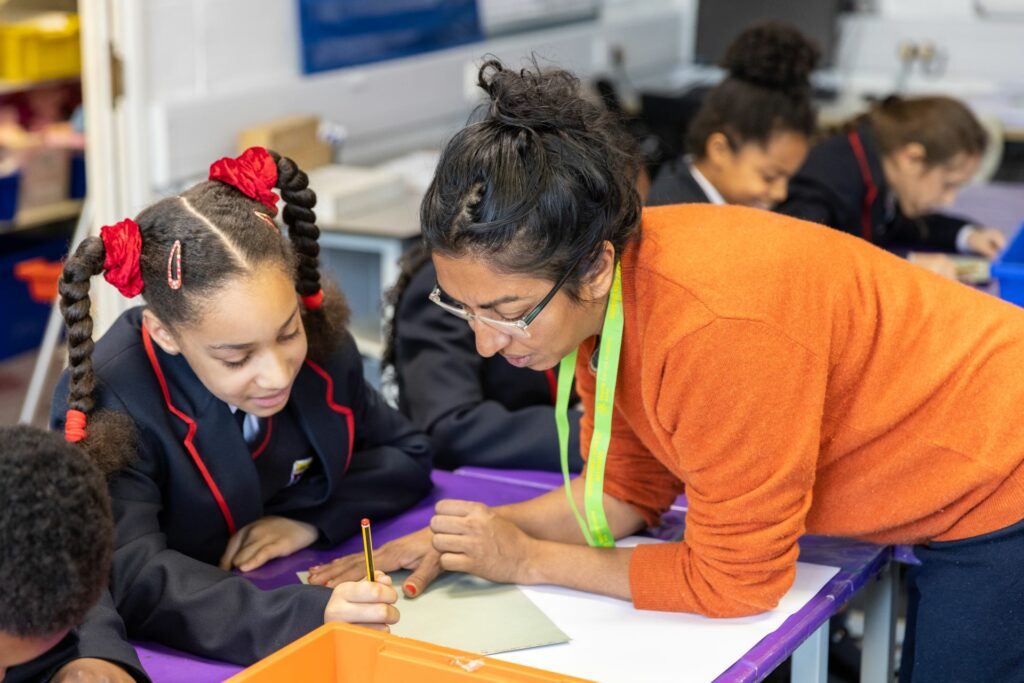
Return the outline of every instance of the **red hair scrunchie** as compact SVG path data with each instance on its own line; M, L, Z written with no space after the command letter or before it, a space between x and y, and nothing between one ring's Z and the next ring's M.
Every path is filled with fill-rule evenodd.
M267 150L261 147L251 147L236 158L224 157L210 165L209 180L215 180L231 185L247 196L259 202L268 208L273 216L277 214L278 195L272 191L277 182L278 176L276 163Z
M314 310L319 309L322 305L324 297L323 290L319 289L315 294L301 297L301 299L308 310Z
M66 413L65 432L65 440L69 442L77 442L85 439L87 435L86 428L86 415L81 411L73 409L69 409Z
M139 226L131 219L125 219L113 225L103 226L99 232L105 248L104 278L118 290L125 298L131 298L141 293L144 286L142 278L140 264L142 241Z

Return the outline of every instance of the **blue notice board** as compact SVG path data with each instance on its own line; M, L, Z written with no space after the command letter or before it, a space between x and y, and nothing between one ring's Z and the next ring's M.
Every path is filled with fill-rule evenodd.
M313 73L406 56L479 41L483 38L476 0L298 0L299 4L303 63L304 73Z

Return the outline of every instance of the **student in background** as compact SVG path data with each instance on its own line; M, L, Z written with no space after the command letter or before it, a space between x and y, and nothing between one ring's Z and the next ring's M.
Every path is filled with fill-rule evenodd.
M521 366L521 359L497 355L486 358L477 353L475 333L467 322L454 316L430 299L436 288L436 272L427 252L419 243L404 256L401 276L389 296L394 310L383 363L394 368L399 391L398 400L401 411L433 438L436 467L452 469L463 466L555 470L561 466L554 414L556 370L535 371ZM578 439L580 410L570 410L570 469L576 473L582 468Z
M603 468L602 486L579 476L568 486L518 504L493 507L470 501L439 501L429 527L381 546L374 559L380 569L415 568L409 579L418 595L442 568L509 583L560 585L632 601L637 608L726 617L753 615L775 608L794 580L802 533L858 538L882 544L913 543L921 566L910 568L908 620L901 678L914 681L1016 680L1024 667L1024 580L1024 432L1019 425L1024 359L1024 310L926 271L847 234L778 214L736 206L684 205L640 209L630 158L615 145L614 125L580 94L578 81L565 71L509 71L493 60L483 65L479 82L491 98L487 116L454 135L442 154L420 213L440 286L474 316L496 298L501 316L514 320L546 302L525 330L474 325L481 353L526 356L535 370L572 363L585 410L580 434L589 473ZM656 524L685 486L689 504L684 540L614 548L612 541ZM336 582L359 575L363 557L341 557L318 574Z
M786 198L788 181L805 160L815 126L815 113L810 100L809 76L819 57L819 50L795 28L785 24L769 22L748 28L737 37L725 53L722 64L727 72L726 78L706 95L685 136L687 155L664 166L657 174L647 197L647 205L685 203L736 204L769 209Z
M6 683L40 683L47 681L105 680L117 683L147 680L134 649L125 641L111 642L84 658L79 645L90 640L89 630L77 628L91 609L93 623L118 620L105 590L109 574L114 533L109 498L103 474L80 449L66 442L59 434L25 426L0 426L0 627L0 678Z
M996 229L972 225L970 220L935 212L952 203L958 190L974 176L987 145L987 134L965 105L946 96L906 98L889 97L850 124L846 130L817 145L791 183L789 198L777 208L780 212L833 227L890 249L924 249L978 254L992 259L1005 244L1005 236ZM928 267L955 277L955 268L949 258L932 259Z
M108 460L117 529L111 593L129 634L207 657L250 665L330 619L385 627L398 618L389 581L349 583L334 590L298 584L265 591L229 570L248 571L313 544L334 545L357 531L360 517L384 518L406 509L429 491L431 451L427 437L385 404L363 379L362 361L346 328L347 308L339 291L321 289L313 194L302 171L290 160L254 147L237 159L223 159L212 165L210 179L144 210L137 218L102 228L100 237L87 238L67 260L59 284L69 346L69 365L56 391L51 420L97 459ZM148 304L125 312L93 347L89 279L101 273L127 298L143 293ZM275 225L276 187L282 190L287 237Z

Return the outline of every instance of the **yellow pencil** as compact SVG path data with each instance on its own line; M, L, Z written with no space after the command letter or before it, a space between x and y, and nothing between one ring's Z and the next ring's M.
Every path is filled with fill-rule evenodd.
M372 541L370 523L366 517L361 520L361 527L364 553L367 575L367 580L372 582L375 581L375 573L373 561Z

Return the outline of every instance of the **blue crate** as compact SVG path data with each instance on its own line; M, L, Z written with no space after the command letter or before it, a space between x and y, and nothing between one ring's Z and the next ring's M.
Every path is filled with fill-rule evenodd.
M20 173L16 172L12 174L4 176L0 176L0 222L5 222L13 220L17 210L17 202L20 184Z
M1000 298L1017 305L1024 306L1024 224L1022 224L1014 237L1005 249L992 264L991 269L992 277L998 281Z
M85 155L81 152L76 152L71 156L70 165L69 199L84 199L86 192L86 174Z
M51 307L50 303L39 303L30 298L28 284L14 277L14 268L20 262L42 256L50 260L59 260L68 247L64 238L41 241L23 248L0 251L0 306L0 360L37 347L41 342Z

